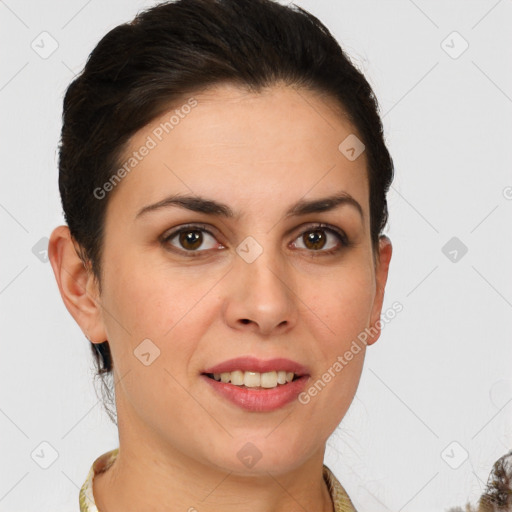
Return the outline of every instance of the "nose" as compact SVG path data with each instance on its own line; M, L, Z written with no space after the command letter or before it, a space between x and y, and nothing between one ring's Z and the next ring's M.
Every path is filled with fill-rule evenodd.
M250 263L237 256L229 276L230 283L227 292L224 314L229 326L238 330L249 330L264 336L284 333L291 329L297 322L297 296L295 295L292 275L279 260L268 251L264 251L258 258Z

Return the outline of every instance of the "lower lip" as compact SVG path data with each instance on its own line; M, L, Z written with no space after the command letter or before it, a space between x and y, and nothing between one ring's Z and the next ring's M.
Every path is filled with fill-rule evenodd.
M223 383L210 378L203 374L201 377L205 379L212 388L216 392L244 410L256 412L266 412L273 411L282 407L293 401L304 389L310 376L305 375L295 380L284 385L279 385L275 388L263 389L252 389L244 388L228 383Z

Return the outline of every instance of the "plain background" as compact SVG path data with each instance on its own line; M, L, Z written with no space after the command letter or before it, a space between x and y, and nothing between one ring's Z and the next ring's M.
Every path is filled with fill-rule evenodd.
M357 395L346 417L329 440L325 460L347 490L358 510L430 512L477 500L495 460L512 448L512 269L512 31L512 1L308 0L295 2L321 19L365 74L379 98L388 144L395 162L396 177L389 195L390 222L386 231L394 246L384 310L397 300L404 308L384 329L380 340L369 349ZM57 153L64 91L102 35L120 23L127 21L152 2L129 0L46 2L8 0L0 2L0 46L1 164L0 215L2 258L0 273L1 355L0 416L0 511L78 511L78 492L95 457L118 446L117 431L106 415L94 391L92 360L88 343L63 305L44 248L52 229L63 222L57 184Z

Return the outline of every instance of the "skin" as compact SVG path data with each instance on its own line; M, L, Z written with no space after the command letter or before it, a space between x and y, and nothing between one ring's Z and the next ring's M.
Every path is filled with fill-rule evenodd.
M65 306L93 344L109 340L114 362L120 449L116 464L93 480L96 503L101 512L152 510L186 511L193 507L200 512L250 510L254 512L333 511L333 505L321 474L326 441L342 420L356 393L364 361L365 347L306 405L295 401L276 411L260 413L244 411L217 395L199 376L207 367L237 356L252 355L263 359L286 357L308 366L314 383L350 346L357 335L380 319L392 248L389 239L383 235L374 261L370 236L369 197L365 154L350 162L337 147L354 129L329 98L278 84L256 95L225 83L194 95L199 104L109 194L105 228L102 292L77 255L67 226L59 226L51 234L49 256ZM136 217L138 211L173 194L192 194L225 203L236 213L233 219L172 206ZM334 191L350 194L361 206L363 217L348 203L327 211L287 217L284 212L299 199L317 199L332 195ZM187 223L205 223L212 236L205 233L198 257L191 257L191 244L180 245L178 237L163 243L162 236ZM308 245L301 234L311 234L320 221L343 231L351 243L347 248L328 229L319 234L327 237L323 246ZM263 247L262 255L249 264L236 253L236 247L249 235ZM148 338L160 349L160 355L147 367L133 354L137 346ZM251 469L242 464L236 454L248 441L254 444L263 456ZM168 112L133 136L127 154L141 147L161 121L169 119ZM370 345L379 339L380 331L366 342ZM321 253L334 248L334 254Z

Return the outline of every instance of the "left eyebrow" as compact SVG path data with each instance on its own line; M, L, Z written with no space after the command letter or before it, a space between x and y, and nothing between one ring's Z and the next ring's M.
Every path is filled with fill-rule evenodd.
M354 199L351 195L345 192L341 192L337 194L323 198L312 200L300 200L291 207L286 213L286 217L309 214L310 213L317 213L332 210L339 206L346 205L354 207L358 212L362 220L364 221L364 212L359 202Z
M235 215L232 209L227 205L211 199L203 198L199 196L181 195L172 195L156 203L143 207L136 215L136 219L147 213L161 209L175 206L197 212L230 218L239 217L239 213ZM343 205L347 205L351 206L357 210L362 220L364 221L364 213L360 203L355 200L351 195L345 192L341 192L337 194L323 198L308 200L301 199L291 206L286 212L285 217L297 216L328 211Z

